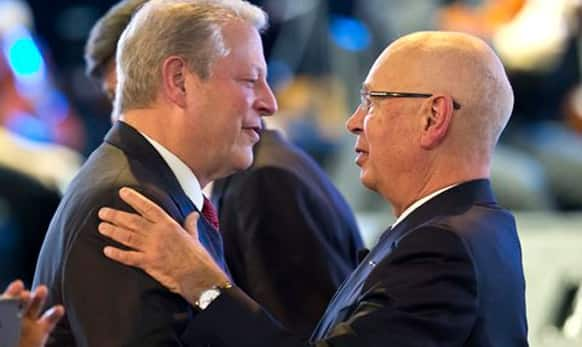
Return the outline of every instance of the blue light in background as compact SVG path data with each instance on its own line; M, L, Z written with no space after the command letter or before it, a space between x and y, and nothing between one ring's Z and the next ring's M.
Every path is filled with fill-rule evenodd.
M330 35L334 43L345 50L355 52L361 51L367 49L371 43L371 34L370 32L364 23L357 19L352 17L338 16L332 16L330 19L330 28L329 26Z
M65 120L69 114L69 104L65 96L61 92L56 89L51 88L47 90L44 94L44 98L40 99L36 107L36 111L40 118L50 123L59 123Z
M19 112L19 113L10 118L5 126L13 132L31 140L41 142L51 142L53 141L50 128L41 120L25 112Z
M34 83L44 79L45 75L45 64L39 48L30 34L26 29L22 28L19 30L15 30L7 37L4 49L5 54L9 64L17 80L25 83L30 82Z

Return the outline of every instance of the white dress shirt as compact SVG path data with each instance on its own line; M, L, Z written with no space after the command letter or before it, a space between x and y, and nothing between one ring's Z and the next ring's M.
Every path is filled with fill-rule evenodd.
M204 202L200 184L197 178L188 166L174 154L162 145L157 142L146 135L140 132L156 150L167 164L175 176L182 189L199 211L202 211Z
M404 219L418 208L433 198L442 193L458 185L459 184L454 184L443 188L428 195L416 201L412 204L406 209L404 211L391 226L391 229L393 229L404 220Z

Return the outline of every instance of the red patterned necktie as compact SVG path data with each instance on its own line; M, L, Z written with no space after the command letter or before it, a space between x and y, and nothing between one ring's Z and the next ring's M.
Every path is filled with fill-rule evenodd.
M202 214L207 221L218 231L219 229L219 224L217 212L211 201L205 196L204 197L204 203L203 205Z

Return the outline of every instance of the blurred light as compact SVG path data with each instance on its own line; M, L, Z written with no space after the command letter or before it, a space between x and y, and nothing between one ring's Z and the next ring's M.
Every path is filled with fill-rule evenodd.
M0 0L0 36L18 26L23 26L28 28L32 28L33 20L32 11L26 2L18 0Z
M47 142L52 141L51 131L47 125L41 120L27 113L19 113L9 118L6 127L13 132L34 141Z
M65 96L61 92L53 88L51 88L45 91L45 97L41 98L36 106L36 113L44 120L49 123L56 124L63 122L67 118L69 114L69 104Z
M364 23L352 17L336 16L332 16L330 20L330 34L333 42L343 49L354 52L365 50L371 45L371 35L368 29Z
M44 79L45 75L45 67L43 58L37 45L28 30L22 26L11 31L6 35L3 50L10 66L17 80L26 84L31 83L36 83Z
M27 76L37 74L42 70L43 61L39 51L31 38L22 38L13 43L12 47L9 48L9 58L10 64L15 74L19 76Z
M292 70L289 64L282 60L272 59L268 64L268 82L273 90L277 90L284 87L293 80L294 75Z
M34 118L43 123L47 130L65 121L70 115L70 105L65 95L60 91L52 86L49 81L43 81L45 83L31 86L26 90L20 92L33 102L34 108ZM28 134L32 134L31 139L35 140L44 139L54 139L54 135L42 135L41 138L33 134L39 133L36 130L32 131L23 131L19 128L18 132L28 138ZM23 90L27 86L22 86Z

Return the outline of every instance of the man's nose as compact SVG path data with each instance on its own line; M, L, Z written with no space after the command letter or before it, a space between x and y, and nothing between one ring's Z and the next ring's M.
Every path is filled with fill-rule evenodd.
M346 123L346 129L351 133L357 135L361 133L363 128L363 113L360 109L359 106L347 120Z
M260 116L270 116L274 114L278 109L278 105L275 97L270 87L265 80L261 88L257 106L259 110Z

